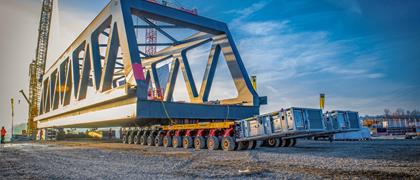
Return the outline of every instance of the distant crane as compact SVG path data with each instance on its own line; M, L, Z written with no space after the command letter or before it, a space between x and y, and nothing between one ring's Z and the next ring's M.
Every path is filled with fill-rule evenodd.
M178 3L178 7L172 3L169 2L165 0L163 0L160 2L159 2L156 0L147 0L147 1L166 6L174 7L175 8L192 14L197 15L197 9L187 9L183 7ZM156 44L157 42L157 30L154 28L148 28L146 29L145 38L145 43L148 44ZM156 52L156 46L150 45L149 46L145 46L145 53L149 55L154 55ZM152 23L156 23L156 21L151 21Z
M30 80L29 87L29 98L24 94L23 90L20 91L23 95L29 104L29 111L28 115L27 132L29 136L34 135L34 131L36 130L37 126L36 122L34 122L34 117L38 115L41 85L42 85L42 77L45 71L46 62L50 29L52 14L53 4L53 0L43 0L41 13L38 31L38 38L35 59L31 63L29 69Z

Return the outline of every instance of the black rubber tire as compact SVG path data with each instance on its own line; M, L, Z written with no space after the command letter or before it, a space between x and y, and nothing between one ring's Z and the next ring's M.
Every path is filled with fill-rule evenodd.
M280 143L280 139L278 138L270 138L268 139L267 139L265 144L267 145L265 146L272 147L278 147Z
M146 145L147 143L147 137L145 135L141 135L143 136L140 136L140 142L139 140L140 144L141 145Z
M164 147L171 147L172 145L172 137L170 136L166 136L164 137L163 138L163 142L162 142Z
M250 142L249 140L249 145L247 149L250 150L255 149L257 145L257 142L255 140L251 140Z
M233 137L228 136L230 137L223 137L222 142L222 149L226 151L231 151L235 150L236 144L235 146L235 142L233 138Z
M123 144L127 144L128 143L127 138L128 140L128 135L126 134L124 134L122 138L122 142Z
M173 136L172 141L172 146L173 148L177 148L181 147L182 143L182 138L179 136Z
M191 136L184 136L182 140L182 145L184 149L192 148L193 146L193 140Z
M280 143L279 147L287 147L286 144L287 146L286 142L287 143L286 139L282 139L281 141L281 145Z
M220 142L218 137L213 136L209 136L207 139L207 148L210 150L215 150L220 149Z
M277 147L282 147L282 145L284 142L284 140L280 138L277 139L279 139L279 143Z
M194 148L197 150L204 149L206 146L206 142L205 138L201 136L198 136L194 138Z
M134 140L133 136L134 132L131 132L129 136L128 137L127 142L128 140L128 144L133 144L133 138Z
M153 135L149 135L147 138L147 145L150 146L154 146L155 142L155 137Z
M140 137L141 136L137 135L135 137L134 135L133 143L137 145L138 143L139 145L139 141Z
M237 150L244 150L248 149L249 145L250 145L250 141L241 141L237 143L239 144L238 145Z
M283 147L290 147L291 143L291 139L286 139L284 140L285 142L285 146Z
M155 142L154 144L157 148L159 146L163 146L163 137L161 136L156 136L154 140Z
M294 147L297 143L297 139L292 139L292 141L290 147Z

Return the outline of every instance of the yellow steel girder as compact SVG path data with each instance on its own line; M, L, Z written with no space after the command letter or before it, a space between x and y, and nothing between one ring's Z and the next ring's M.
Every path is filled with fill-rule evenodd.
M213 122L211 123L202 123L190 124L186 124L172 125L162 126L162 129L165 130L188 130L207 129L218 129L229 128L233 127L234 123L235 122Z

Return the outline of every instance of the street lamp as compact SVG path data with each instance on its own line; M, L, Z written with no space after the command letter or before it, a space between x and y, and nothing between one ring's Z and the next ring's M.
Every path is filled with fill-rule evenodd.
M11 98L11 113L12 117L11 130L11 141L9 142L13 143L13 128L14 114L14 100L15 99Z

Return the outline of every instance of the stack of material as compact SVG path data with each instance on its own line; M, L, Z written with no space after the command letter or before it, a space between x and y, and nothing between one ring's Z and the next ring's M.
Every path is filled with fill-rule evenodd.
M364 127L360 129L362 130L352 132L342 133L335 134L334 137L335 140L367 140L371 138L370 130L368 128Z

